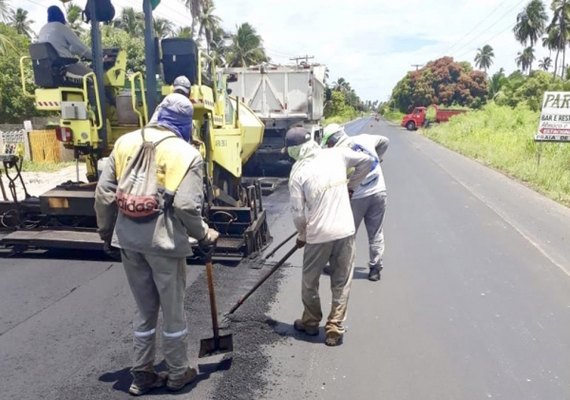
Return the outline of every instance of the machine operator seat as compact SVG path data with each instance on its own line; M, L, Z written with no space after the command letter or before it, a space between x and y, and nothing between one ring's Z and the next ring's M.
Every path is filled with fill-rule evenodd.
M45 42L43 43L34 43L29 46L29 50L33 65L34 81L38 87L50 89L61 87L80 87L82 83L81 79L69 77L66 71L66 66L79 62L76 58L66 58L60 57L55 49L50 43Z
M165 84L172 85L177 76L186 76L190 81L192 85L197 84L198 56L198 49L194 40L185 38L170 38L161 40L162 58L162 62Z

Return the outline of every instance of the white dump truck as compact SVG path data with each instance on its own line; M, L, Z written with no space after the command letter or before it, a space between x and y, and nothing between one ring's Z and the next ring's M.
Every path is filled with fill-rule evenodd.
M320 140L322 136L321 120L323 115L326 91L325 80L327 69L325 65L304 63L300 63L296 65L278 65L266 64L243 68L228 68L224 70L225 74L234 75L236 79L228 83L228 87L232 95L237 97L250 107L265 124L265 128L263 142L254 155L254 162L259 166L266 166L281 161L288 161L288 155L281 152L284 145L284 138L288 129L295 125L302 124L310 131L316 140Z

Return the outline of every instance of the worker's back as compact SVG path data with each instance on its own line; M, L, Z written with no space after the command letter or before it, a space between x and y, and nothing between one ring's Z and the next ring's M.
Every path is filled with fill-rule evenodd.
M322 243L350 236L355 232L347 186L347 167L345 153L349 149L321 149L315 157L305 162L299 167L294 169L290 178L290 185L300 187L305 203L305 212L307 232L307 243ZM293 204L296 200L292 198Z

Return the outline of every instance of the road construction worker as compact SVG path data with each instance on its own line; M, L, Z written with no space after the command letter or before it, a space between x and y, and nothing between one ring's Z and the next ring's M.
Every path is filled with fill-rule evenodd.
M128 392L134 395L141 395L154 388L166 385L170 390L177 391L196 378L197 371L189 366L187 351L187 328L184 307L184 300L186 281L186 257L192 254L191 238L197 239L199 246L211 246L218 237L218 232L209 228L202 218L203 188L203 161L198 151L188 143L192 121L193 108L189 98L175 92L165 98L156 124L144 127L144 139L155 143L168 137L155 147L155 151L159 204L164 204L157 214L148 219L138 220L132 219L117 207L116 190L124 171L142 144L142 134L140 129L118 138L96 187L95 207L99 233L107 248L114 247L119 248L127 278L137 306L137 311L133 321L134 333L134 362L131 371L134 378ZM154 368L157 324L160 307L163 315L162 340L164 357L168 366L168 374L157 374Z
M93 58L91 49L85 45L75 33L67 26L64 14L58 6L50 6L47 11L48 13L48 23L41 28L38 35L38 43L50 43L61 58L77 58L91 61ZM71 77L80 78L93 70L86 65L78 62L64 66L67 72Z
M377 135L362 134L350 137L345 132L343 127L337 124L329 124L324 130L322 142L323 147L345 147L373 156L377 161L366 177L351 195L351 205L354 218L354 224L357 231L363 219L367 231L369 246L369 269L368 280L373 281L379 281L381 277L380 272L383 267L384 241L383 224L387 201L386 187L380 162L389 145L389 139L383 136Z
M311 137L308 131L301 127L294 127L286 133L286 145L289 156L295 160L289 180L290 200L294 223L298 233L297 245L304 248L302 279L302 298L304 309L302 317L294 322L294 328L311 336L318 335L322 313L319 295L319 278L328 261L331 266L331 279L332 301L331 310L325 326L325 345L334 346L341 344L345 330L344 323L346 317L349 294L352 279L355 249L354 224L350 207L349 190L354 190L365 177L374 163L374 159L364 153L355 152L345 148L323 150ZM351 178L347 181L347 172L348 168L355 168Z
M188 78L184 76L178 76L173 83L173 93L177 93L189 98L191 88L191 84ZM163 107L167 105L167 102L163 101L157 107L151 118L150 123L153 124L157 122L159 113Z

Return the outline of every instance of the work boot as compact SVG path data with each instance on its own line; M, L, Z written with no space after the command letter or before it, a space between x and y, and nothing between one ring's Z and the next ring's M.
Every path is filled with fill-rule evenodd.
M319 327L317 326L307 326L303 323L301 319L296 319L298 320L295 320L293 325L294 329L300 332L302 332L309 336L317 336L319 333Z
M381 273L380 275L381 268L373 267L369 270L368 280L373 281L379 281L381 278Z
M197 369L189 367L184 374L180 377L176 379L170 379L169 377L167 384L167 388L171 391L178 391L188 384L193 382L197 376Z
M129 389L129 394L135 396L139 396L144 394L148 392L153 389L163 387L166 383L168 376L167 372L162 372L158 373L145 371L132 371L133 381Z
M330 346L338 346L342 344L343 340L343 334L336 332L328 332L325 337L325 345Z

